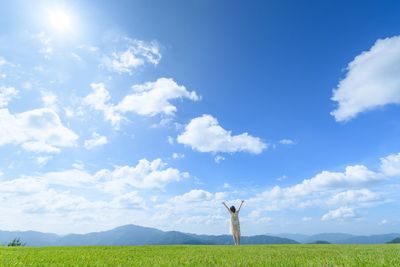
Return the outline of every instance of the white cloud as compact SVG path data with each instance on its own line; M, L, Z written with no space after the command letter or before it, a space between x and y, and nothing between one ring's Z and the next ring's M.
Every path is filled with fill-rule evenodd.
M41 91L41 97L44 107L50 108L57 112L58 109L58 100L57 95L50 91Z
M88 95L83 99L83 103L98 111L102 111L104 116L104 120L111 122L112 125L118 127L123 118L120 113L116 112L114 106L108 102L111 97L106 87L103 83L91 83L90 85L93 91L93 92Z
M312 206L319 206L324 207L328 205L363 206L369 203L377 203L385 200L384 192L372 192L367 187L383 183L398 175L398 159L399 155L393 154L381 159L381 164L378 171L373 171L362 165L347 166L343 172L337 172L323 171L311 178L303 180L302 182L294 185L285 187L277 186L256 195L248 200L249 203L258 203L263 202L267 203L261 210L273 211L277 211L289 208L292 209L303 209Z
M384 175L389 176L396 176L400 175L400 153L396 154L392 154L384 158L381 158L381 170Z
M144 209L146 208L145 201L139 194L137 191L131 191L131 192L121 195L117 196L113 199L111 203L114 207L122 209Z
M170 136L168 136L167 139L168 144L173 145L174 143L174 138Z
M173 202L182 203L195 202L208 201L212 199L213 198L213 194L207 191L199 189L194 189L182 195L174 197L172 200Z
M336 172L324 171L318 174L312 178L304 180L302 183L288 188L286 189L288 194L297 195L306 195L313 192L317 192L323 189L346 187L356 186L378 181L384 178L380 175L370 170L366 166L360 165L354 165L352 166L347 166L344 172Z
M384 219L378 224L383 225L384 225L388 223L388 220L386 219Z
M24 142L22 145L23 149L24 149L27 151L41 153L59 153L60 151L60 149L54 146L41 141L27 141L29 142Z
M368 50L355 57L353 61L348 64L346 77L342 80L333 92L332 100L338 102L338 108L331 113L335 117L336 121L346 121L356 117L359 113L370 110L390 104L400 104L400 36L395 36L390 38L380 39Z
M208 191L200 189L194 189L181 195L178 195L171 198L165 203L155 205L156 213L151 217L155 220L164 221L172 217L178 219L171 223L175 226L193 224L198 225L200 224L215 225L216 221L220 223L224 221L226 213L221 204L222 199L226 197L225 192L217 192L214 194Z
M303 216L302 221L311 221L312 219L312 217L304 217Z
M36 160L37 164L41 166L45 165L52 157L50 156L39 156L41 157L37 157Z
M343 206L344 207L339 207L338 209L332 210L322 216L321 220L324 221L335 220L339 220L355 218L359 217L354 211L352 208Z
M222 155L217 155L217 157L216 155L214 159L215 163L219 164L221 161L225 160L225 157L221 156Z
M378 194L373 192L367 189L360 189L356 190L348 190L334 195L326 202L330 205L351 205L355 203L359 204L373 202L381 200L383 198Z
M44 190L47 188L47 184L44 182L35 178L32 178L29 177L25 178L20 178L11 180L1 181L0 182L0 192L4 193L9 193L13 194L18 193L28 193L39 192Z
M119 103L115 104L109 103L111 96L104 83L93 83L90 85L93 91L83 99L83 103L98 111L102 111L104 116L105 120L111 122L114 126L118 127L121 121L125 119L122 115L123 113L132 112L142 116L154 116L159 114L174 115L177 109L171 102L172 100L186 98L195 101L199 100L200 98L195 91L187 91L185 87L177 84L173 79L165 78L160 78L154 82L147 82L143 84L132 85L134 92L125 96Z
M220 126L216 118L210 115L201 115L203 116L192 119L185 127L185 131L177 137L177 142L189 146L193 149L202 152L212 152L216 153L221 152L231 153L238 152L246 152L256 154L260 154L268 146L262 142L260 138L251 136L247 133L243 133L238 135L234 135Z
M323 171L312 178L303 180L301 183L291 186L285 187L275 186L270 190L265 191L250 200L256 202L265 201L269 204L265 206L265 210L278 210L290 207L294 208L295 207L302 208L319 203L319 193L327 192L330 190L334 190L368 184L380 180L381 176L369 170L365 166L359 165L345 167L345 172L333 172ZM315 197L316 201L309 199Z
M84 164L80 162L75 162L77 163L73 163L72 166L72 167L76 169L81 170L85 169L85 165Z
M84 44L79 46L78 47L78 48L91 52L95 52L99 51L99 48L95 46L91 45Z
M185 172L181 172L177 169L169 167L160 159L149 161L146 159L141 159L136 166L118 166L112 171L105 169L98 172L95 176L105 178L105 182L101 185L103 189L109 192L117 194L127 189L125 188L152 189L156 188L161 189L171 182L177 182L189 176L189 174Z
M126 113L127 112L132 112L144 116L153 116L162 113L168 115L173 115L178 109L169 101L176 99L186 98L195 101L199 100L199 96L193 91L189 92L185 87L176 83L173 79L167 78L160 78L153 82L149 82L142 84L132 86L134 92L124 97L124 99L116 106L116 110Z
M34 176L36 179L48 185L57 185L67 187L72 187L76 188L85 187L91 187L97 183L99 183L99 177L91 174L83 170L77 169L68 169L68 170L49 172L41 174Z
M0 108L5 107L6 107L11 100L17 96L19 92L13 87L8 87L0 86Z
M7 64L7 61L2 57L0 57L0 66Z
M85 140L84 145L85 148L89 150L95 148L95 147L104 145L108 143L108 140L106 136L99 135L98 133L94 132L91 139Z
M23 176L20 178L0 183L0 187L5 188L10 188L6 190L16 192L25 191L25 187L30 188L34 185L41 185L41 190L53 185L71 188L90 188L108 192L114 194L124 194L132 192L131 188L144 189L162 189L168 184L174 182L178 182L185 178L189 177L189 174L170 167L160 159L156 159L152 161L145 159L141 159L136 166L117 166L112 169L102 169L94 173L90 173L84 170L84 166L80 164L74 164L74 168L65 170L51 172L41 173L31 176Z
M46 59L49 59L53 54L54 53L53 42L49 36L48 36L43 32L42 32L34 37L42 44L42 48L39 51L39 53L43 54Z
M41 108L19 113L14 115L9 113L8 109L0 109L0 123L3 127L0 128L0 145L11 144L20 144L25 150L37 152L52 153L57 153L63 147L70 147L75 145L78 137L74 132L63 125L58 115L53 110L46 108Z
M294 145L295 143L293 140L289 139L283 139L279 141L280 144L285 145Z
M180 153L173 153L172 156L173 159L182 159L186 156L184 154Z
M139 40L133 40L126 38L124 39L128 42L128 46L126 50L114 52L110 55L104 57L103 62L104 66L109 70L121 74L125 73L132 74L133 70L147 63L157 65L161 59L161 55L159 46L157 42L146 42Z
M275 180L279 181L282 181L287 179L288 177L285 175L283 175L279 177Z

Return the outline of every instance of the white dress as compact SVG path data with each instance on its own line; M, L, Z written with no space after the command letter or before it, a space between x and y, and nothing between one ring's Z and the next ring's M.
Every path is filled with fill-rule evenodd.
M230 223L230 233L233 235L240 235L240 224L238 216L238 212L233 213L233 212L230 211L231 218Z

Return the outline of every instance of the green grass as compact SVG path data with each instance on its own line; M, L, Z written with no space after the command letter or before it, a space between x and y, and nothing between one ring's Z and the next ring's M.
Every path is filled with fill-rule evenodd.
M120 247L47 247L43 248L21 247L0 247L0 266L6 266L139 266L271 266L400 266L400 245L250 245L238 247L228 246L182 246L142 246Z

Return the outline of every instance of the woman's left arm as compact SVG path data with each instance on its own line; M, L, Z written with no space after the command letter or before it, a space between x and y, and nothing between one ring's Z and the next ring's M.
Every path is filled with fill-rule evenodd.
M242 200L240 205L238 209L238 213L239 213L242 206L244 202L244 200Z

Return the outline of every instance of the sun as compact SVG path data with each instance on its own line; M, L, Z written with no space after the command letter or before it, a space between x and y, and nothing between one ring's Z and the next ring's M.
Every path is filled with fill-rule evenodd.
M63 10L59 9L49 10L49 22L52 27L58 31L66 31L71 29L71 18L67 12Z

